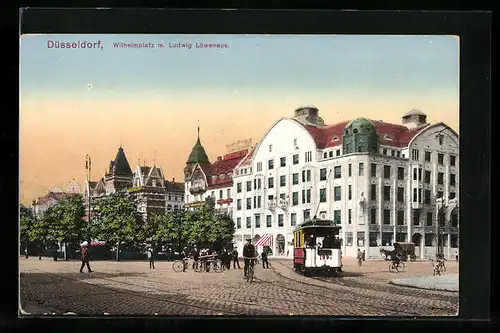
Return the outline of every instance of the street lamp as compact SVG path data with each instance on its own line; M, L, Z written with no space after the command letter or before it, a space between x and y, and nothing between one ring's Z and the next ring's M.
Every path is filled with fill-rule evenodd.
M89 244L89 246L91 242L90 237L91 217L91 165L91 158L87 153L86 155L86 165L85 167L87 171L87 175L88 193L88 212L87 229L87 233L86 237Z

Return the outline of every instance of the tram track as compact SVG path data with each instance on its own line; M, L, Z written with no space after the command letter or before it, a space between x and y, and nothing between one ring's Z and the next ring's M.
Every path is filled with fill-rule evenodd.
M385 296L382 301L388 306L381 306L379 301L373 299L380 299L380 295L376 295L377 291L367 287L363 288L369 292L369 294L364 294L360 292L352 289L356 289L356 287L346 285L341 282L338 285L329 281L322 281L330 283L337 288L335 289L328 287L302 281L288 277L280 273L271 265L273 272L282 279L314 289L314 288L323 290L336 291L342 293L348 292L357 296L354 296L362 300L359 304L365 304L376 307L385 311L402 313L401 310L396 310L411 303L414 308L418 308L424 310L424 312L429 312L429 308L432 310L444 310L448 312L456 312L458 307L449 301L444 301L440 299L432 299L436 302L441 302L441 304L437 304L434 306L425 305L420 303L428 302L428 297L415 297L415 295L399 295L405 298L402 300L395 300ZM406 312L405 316L420 316L422 315L420 311L403 311ZM275 261L279 264L291 271L294 271L282 263ZM325 297L324 294L317 295L319 294L312 293L314 296ZM379 291L378 293L390 294L388 291ZM353 299L343 299L346 301L352 303ZM334 300L338 300L339 296L335 296ZM288 287L280 286L284 288ZM309 292L301 291L305 293Z

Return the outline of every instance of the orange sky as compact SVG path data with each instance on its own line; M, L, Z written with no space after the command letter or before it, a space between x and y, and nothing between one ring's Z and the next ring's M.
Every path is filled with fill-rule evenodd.
M118 99L104 98L85 99L76 97L61 98L33 96L21 100L20 119L20 203L29 204L34 198L44 195L53 185L63 188L73 177L82 185L85 178L85 155L90 154L93 163L92 178L96 180L102 177L110 161L115 157L118 147L122 144L132 169L135 170L138 160L162 166L167 179L183 180L183 170L185 162L196 139L197 118L200 122L202 143L212 161L226 152L226 144L251 137L255 144L278 118L292 116L294 108L302 104L312 104L318 107L324 120L328 124L363 116L372 119L400 124L402 114L413 108L423 110L428 116L428 123L443 121L458 132L459 128L459 112L456 94L439 92L434 96L411 94L385 96L357 95L345 93L326 99L324 94L316 96L309 94L302 96L294 94L277 94L255 98L240 95L236 90L232 95L219 96L212 94L191 96L180 93L167 97L151 94L139 97L133 96Z

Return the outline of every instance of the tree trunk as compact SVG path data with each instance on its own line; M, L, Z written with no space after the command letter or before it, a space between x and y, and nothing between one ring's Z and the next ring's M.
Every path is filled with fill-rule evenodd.
M65 261L68 260L67 255L67 243L65 242L63 242L63 249L64 259Z
M119 261L119 251L120 251L119 249L120 245L120 241L117 242L116 255L116 261Z

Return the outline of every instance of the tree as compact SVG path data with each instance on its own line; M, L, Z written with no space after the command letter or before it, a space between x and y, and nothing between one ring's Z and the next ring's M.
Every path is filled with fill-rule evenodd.
M116 244L116 260L119 261L120 245L124 243L135 244L145 241L145 227L141 215L137 210L133 201L123 193L119 192L110 195L96 202L95 209L98 221L93 227L96 236L103 240Z
M20 241L25 243L25 246L26 250L28 246L28 242L34 241L31 238L31 229L35 220L31 210L27 208L21 206L20 211Z
M38 242L39 259L41 259L42 252L46 243L46 241L50 239L50 232L49 227L52 221L52 213L53 207L49 207L43 214L41 217L34 217L34 221L28 231L28 238L32 241Z
M62 242L66 248L68 242L78 242L84 237L86 226L86 222L82 219L85 215L85 208L82 195L77 195L72 197L71 197L59 205L54 207L51 211L52 215L50 219L51 224L49 226L50 234L51 238L59 242ZM66 260L66 251L64 251L65 257Z

